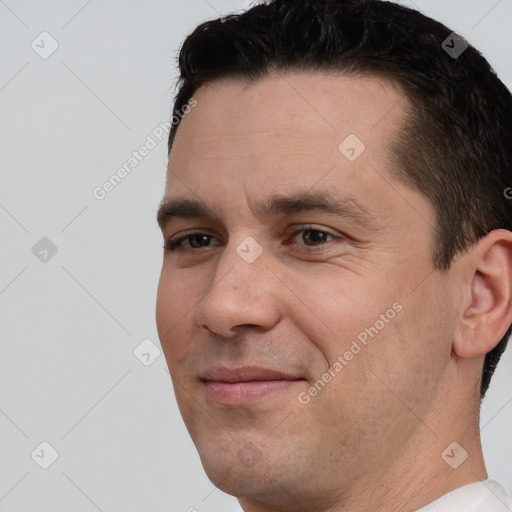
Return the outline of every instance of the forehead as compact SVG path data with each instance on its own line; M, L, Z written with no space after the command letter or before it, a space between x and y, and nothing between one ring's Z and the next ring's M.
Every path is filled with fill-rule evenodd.
M349 134L354 134L363 142L367 149L374 152L387 147L395 128L402 122L405 99L403 91L382 78L335 74L295 72L284 74L273 74L249 83L239 80L218 80L203 85L194 96L197 104L181 121L170 157L171 163L179 157L218 158L225 159L244 158L265 153L291 152L296 155L299 144L303 149L303 155L317 156L315 149L335 155L339 152L339 146Z
M404 91L398 86L383 77L350 75L338 73L302 72L274 73L250 82L239 79L224 79L208 82L197 90L194 96L198 104L183 120L178 130L178 135L193 129L195 138L212 137L214 130L219 137L230 135L242 137L259 129L266 132L269 128L280 131L302 132L314 137L329 136L336 132L340 135L351 128L363 135L373 131L375 136L386 133L386 126L396 124L403 113Z
M218 80L202 86L194 96L197 103L183 119L178 130L170 156L167 195L194 195L215 201L215 190L224 193L217 199L224 200L244 195L248 201L288 191L302 192L318 187L335 189L344 194L364 196L374 203L375 187L383 184L381 174L387 172L391 139L403 121L406 100L403 91L383 79L348 75L295 72L284 74L273 74L250 83L239 80Z

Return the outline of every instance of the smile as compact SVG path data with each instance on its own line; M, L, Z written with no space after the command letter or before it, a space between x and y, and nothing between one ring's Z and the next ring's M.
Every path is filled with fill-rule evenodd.
M305 379L278 371L263 368L249 367L234 369L229 369L225 367L216 367L207 371L202 379L209 399L219 404L236 406L247 405L258 403L270 396L286 391Z

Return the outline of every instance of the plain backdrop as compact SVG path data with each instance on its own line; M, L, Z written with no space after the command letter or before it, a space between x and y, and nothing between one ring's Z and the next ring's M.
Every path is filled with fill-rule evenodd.
M210 484L179 415L165 361L159 345L154 317L156 290L162 258L162 242L154 216L165 185L166 141L158 127L169 118L176 72L176 54L184 37L201 21L248 6L248 2L233 0L47 0L0 0L0 157L1 161L0 218L1 233L0 264L1 351L0 356L0 512L108 512L173 511L224 512L237 509L236 501ZM512 0L417 0L406 3L446 23L482 51L508 86L512 85L511 34ZM512 354L509 349L497 372L482 410L482 436L489 473L512 493ZM100 201L92 194L145 143L151 150L123 180Z

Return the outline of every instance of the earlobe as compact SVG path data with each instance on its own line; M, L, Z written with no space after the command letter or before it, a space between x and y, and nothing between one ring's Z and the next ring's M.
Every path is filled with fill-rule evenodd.
M466 284L470 287L470 298L463 309L453 346L453 350L459 357L470 358L484 355L493 349L501 340L512 323L512 232L500 229L491 232L474 245L468 252L465 262L469 270L469 279Z

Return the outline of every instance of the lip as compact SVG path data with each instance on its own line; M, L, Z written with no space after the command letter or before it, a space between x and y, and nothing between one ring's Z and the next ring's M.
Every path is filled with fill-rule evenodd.
M231 369L223 366L216 366L205 371L201 379L204 384L209 399L220 404L238 406L258 403L273 395L284 392L297 384L305 380L301 377L277 370L267 368L250 366L235 368Z

